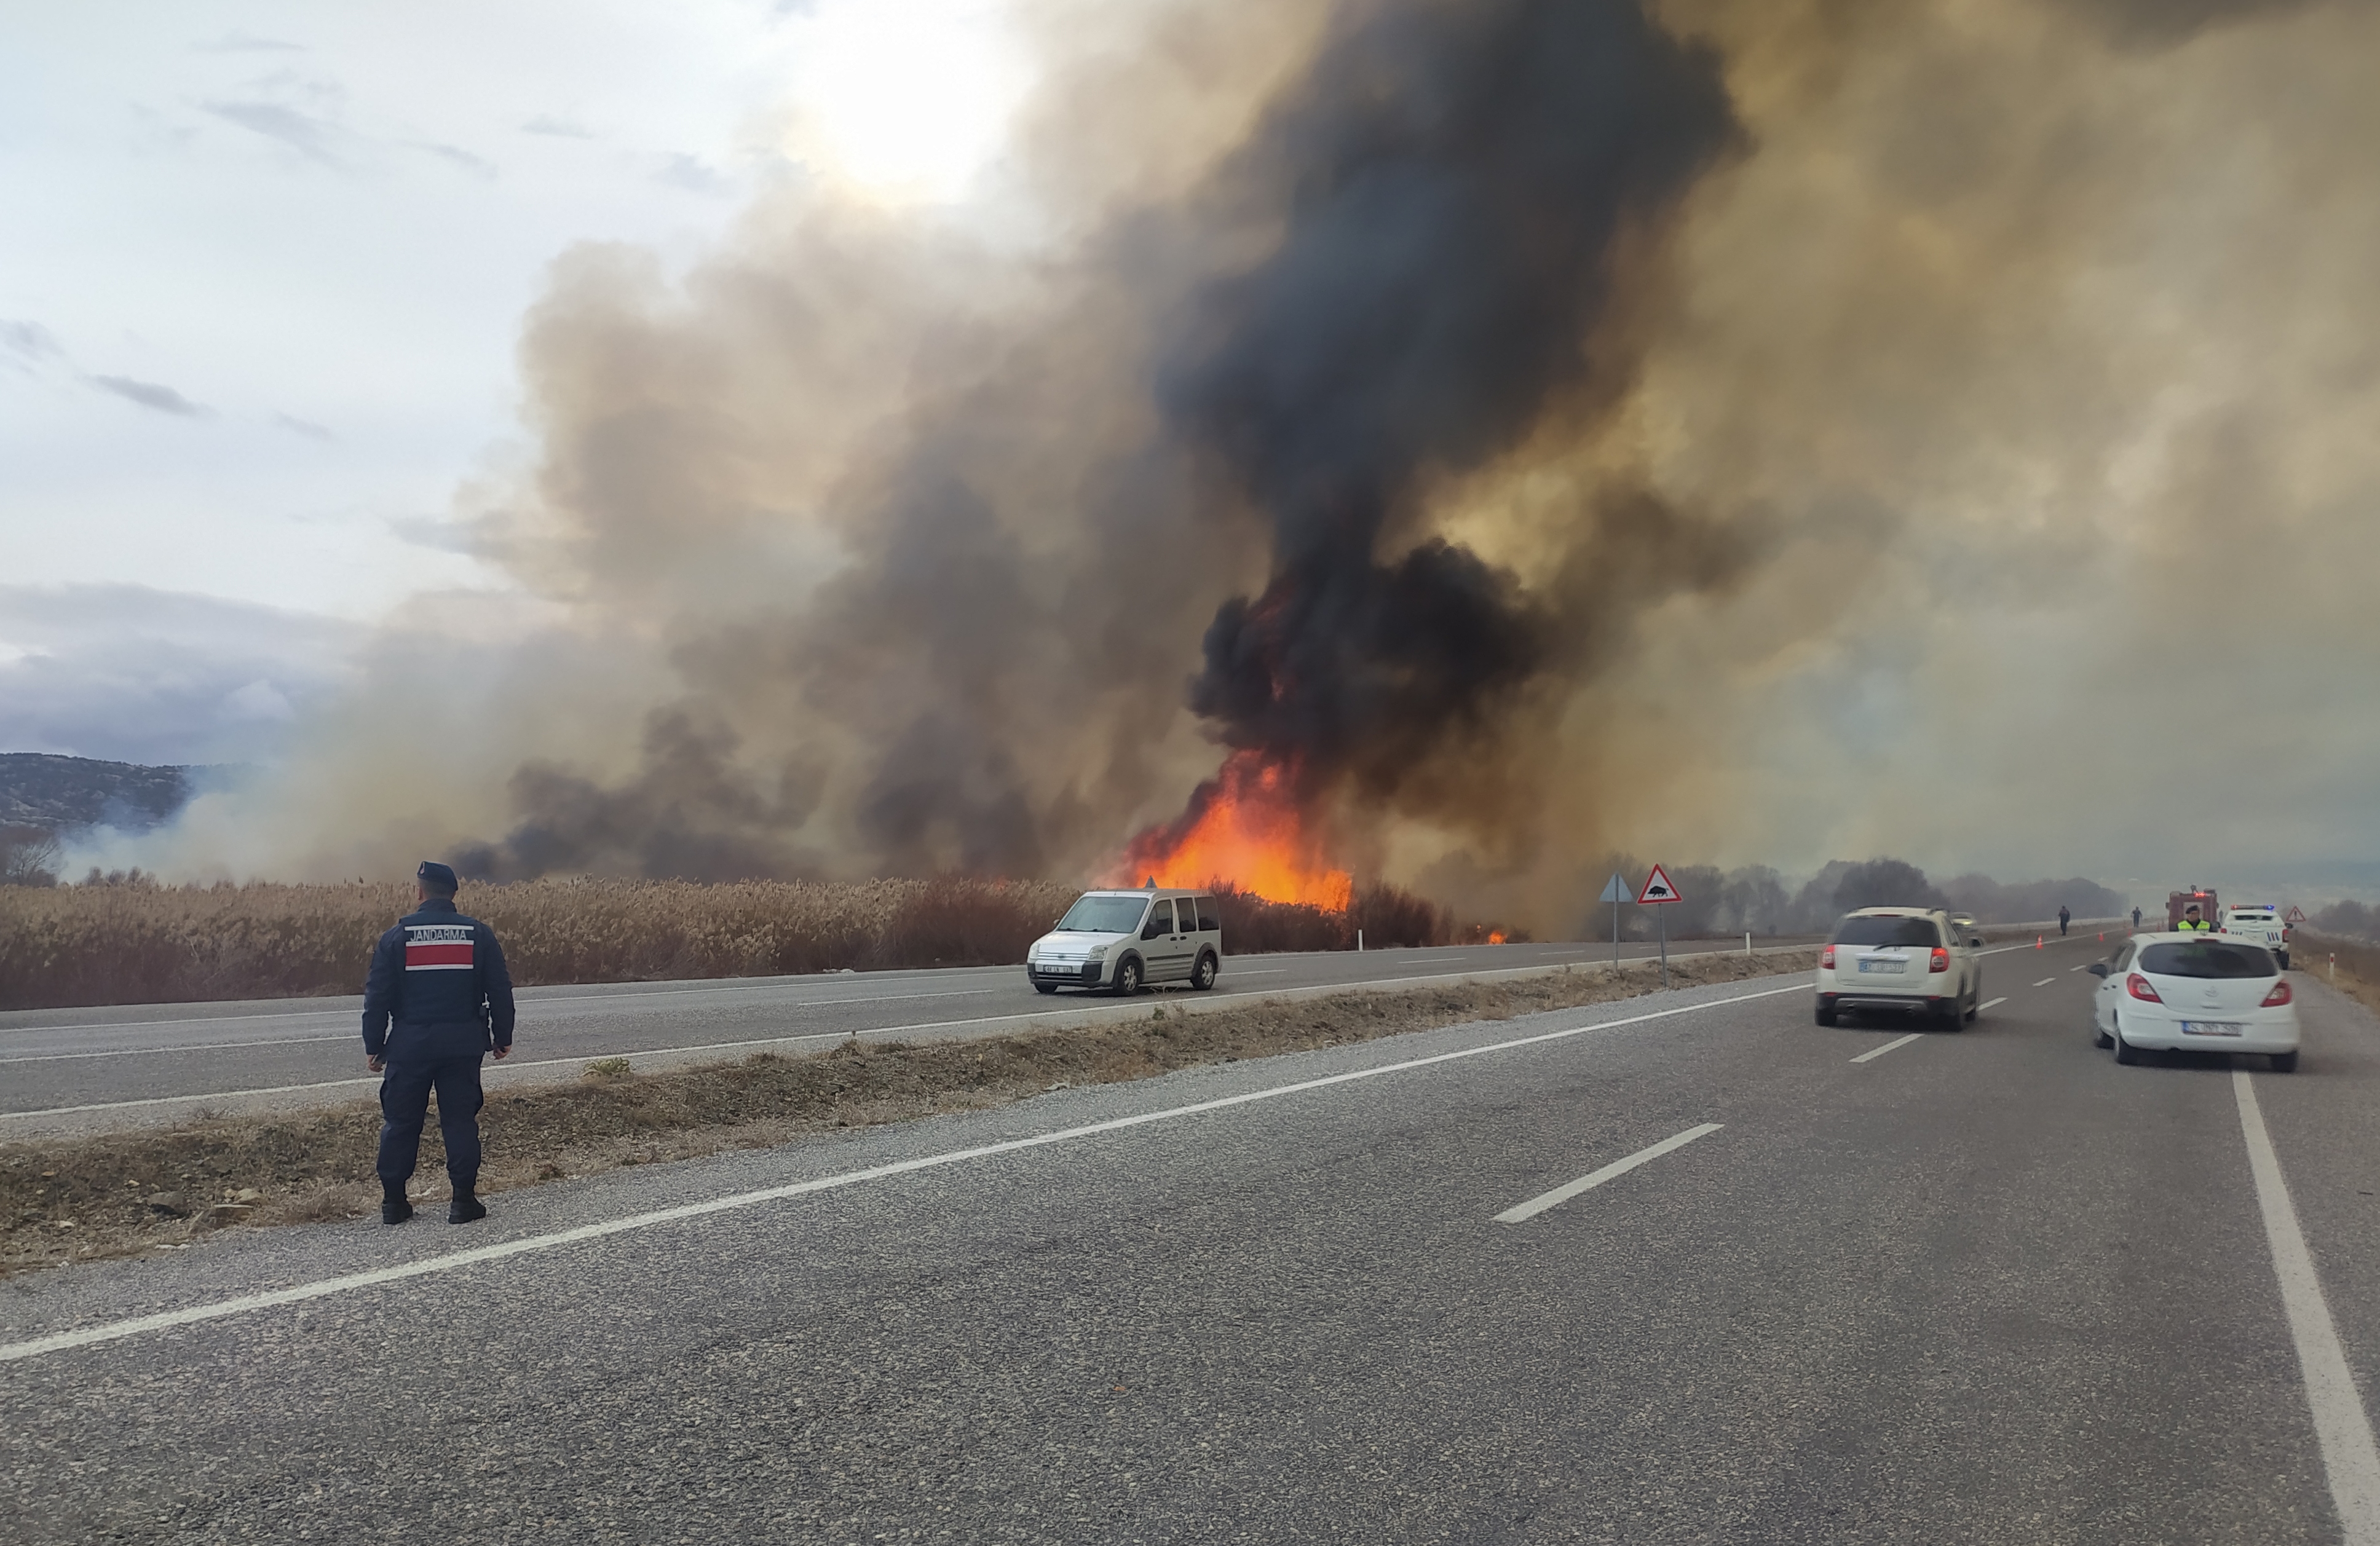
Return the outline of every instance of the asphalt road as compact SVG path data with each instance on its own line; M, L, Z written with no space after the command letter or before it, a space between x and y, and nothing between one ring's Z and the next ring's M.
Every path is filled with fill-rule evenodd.
M0 1013L0 1137L19 1136L37 1125L81 1129L175 1118L208 1103L227 1109L285 1109L298 1103L350 1101L369 1095L379 1081L364 1074L358 997L81 1009ZM1014 966L691 982L539 987L520 991L515 1057L488 1070L491 1087L542 1077L574 1077L586 1060L602 1057L728 1057L757 1049L800 1050L851 1036L965 1036L1013 1033L1025 1025L1113 1012L1113 999L1071 992L1041 996ZM1570 943L1255 956L1231 959L1211 998L1330 986L1376 985L1609 959L1611 946ZM1674 947L1672 955L1727 947L1706 941ZM1622 955L1641 959L1654 947L1623 944Z
M961 1541L2312 1542L2380 1535L2380 1493L2346 1535L2338 1493L2380 1472L2359 1420L2380 1369L2380 1153L2367 1140L2380 1074L2380 1025L2301 974L2307 1055L2296 1076L2174 1056L2123 1069L2088 1045L2086 946L1995 961L1992 1009L1964 1033L1814 1024L1803 983L1743 983L1043 1096L1017 1106L511 1193L482 1226L351 1224L228 1233L177 1255L29 1276L0 1295L0 1443L7 1539ZM2299 1277L2279 1268L2243 1102L2252 1099L2307 1253ZM2326 1385L2308 1292L2348 1373Z

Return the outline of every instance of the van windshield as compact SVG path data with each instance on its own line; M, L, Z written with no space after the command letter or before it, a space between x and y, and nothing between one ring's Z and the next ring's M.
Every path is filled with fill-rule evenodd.
M1087 895L1078 899L1058 923L1057 929L1063 931L1123 934L1135 930L1147 908L1147 899L1138 897Z

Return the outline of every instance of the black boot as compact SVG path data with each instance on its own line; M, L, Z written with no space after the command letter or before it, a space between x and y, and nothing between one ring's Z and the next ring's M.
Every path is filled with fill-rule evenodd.
M450 1224L464 1224L485 1218L488 1210L470 1190L457 1190L449 1209L448 1219Z
M382 1216L385 1225L394 1226L408 1220L413 1214L413 1207L401 1189L384 1189Z

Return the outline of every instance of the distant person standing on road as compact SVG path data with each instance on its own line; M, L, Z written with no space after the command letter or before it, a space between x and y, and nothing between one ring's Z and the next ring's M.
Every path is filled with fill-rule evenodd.
M477 1117L484 1103L480 1081L481 1057L490 1051L501 1061L511 1050L515 1023L514 994L501 947L488 924L460 913L455 904L457 878L447 864L425 860L416 872L419 907L383 935L373 951L364 999L362 1032L369 1070L385 1073L379 1095L384 1117L376 1166L383 1187L383 1223L398 1225L413 1215L406 1187L416 1170L419 1139L434 1089L453 1192L449 1223L469 1223L487 1215L475 1191L482 1154Z
M2134 932L2138 931L2143 914L2140 907L2136 906L2131 910L2131 923Z
M2070 919L2070 912L2068 907L2061 904L2058 916L2060 928L2061 936L2066 936Z

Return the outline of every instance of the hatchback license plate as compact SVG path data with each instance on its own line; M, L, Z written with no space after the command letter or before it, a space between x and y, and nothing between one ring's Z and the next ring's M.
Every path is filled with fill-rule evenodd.
M2184 1021L2180 1025L2181 1033L2186 1035L2238 1037L2243 1034L2244 1025L2238 1022Z
M1858 971L1862 973L1902 974L1905 964L1899 960L1887 958L1881 959L1862 959L1858 963Z

